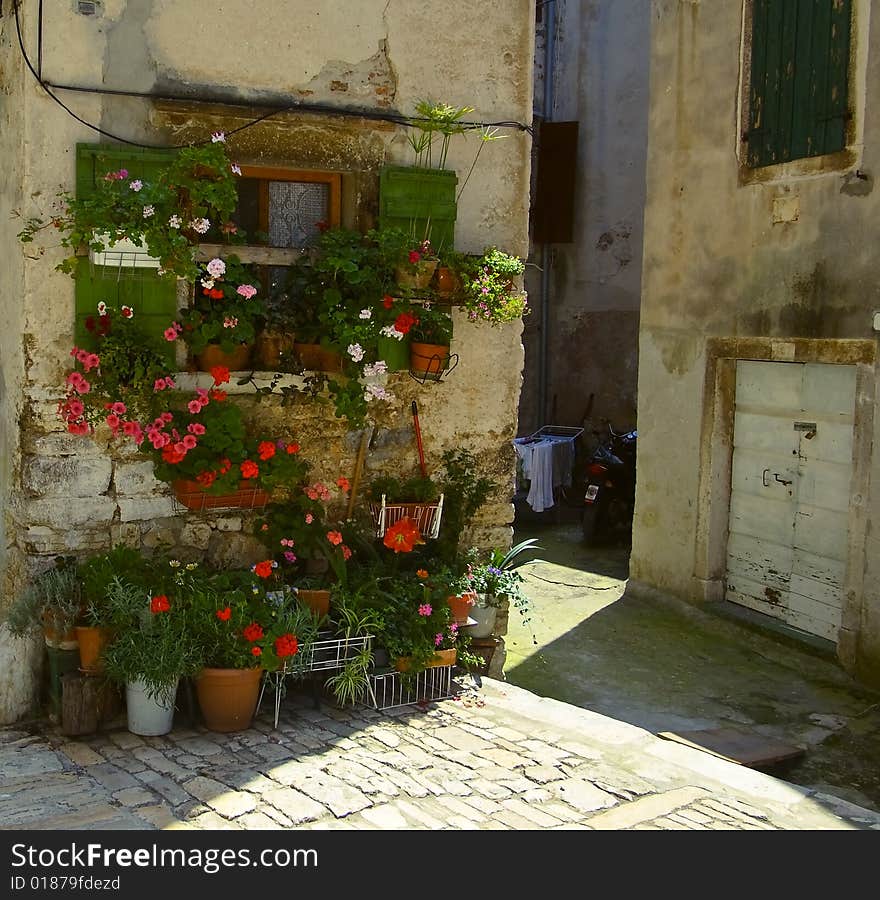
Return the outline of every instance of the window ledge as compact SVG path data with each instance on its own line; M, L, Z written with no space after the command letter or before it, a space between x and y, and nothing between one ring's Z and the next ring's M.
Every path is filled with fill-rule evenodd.
M287 266L292 265L298 260L309 255L307 250L295 248L271 247L260 245L214 244L202 243L197 246L195 257L196 261L203 262L216 257L227 257L234 254L245 264L250 264L274 266Z

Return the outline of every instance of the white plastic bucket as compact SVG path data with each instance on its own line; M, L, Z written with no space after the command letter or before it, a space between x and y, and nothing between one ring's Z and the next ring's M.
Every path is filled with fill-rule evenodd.
M497 608L490 606L481 606L479 600L470 610L469 617L477 622L468 628L468 634L474 638L484 638L492 635L495 624L497 612Z
M178 681L176 681L159 694L152 695L147 692L145 684L140 681L126 683L127 720L128 731L143 736L155 736L167 734L173 728L174 706Z

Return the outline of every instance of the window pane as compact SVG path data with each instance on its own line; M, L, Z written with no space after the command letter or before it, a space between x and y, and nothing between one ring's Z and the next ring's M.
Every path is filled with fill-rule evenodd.
M269 223L270 245L277 247L304 248L313 245L319 235L318 222L327 222L329 209L329 185L308 182L269 181Z

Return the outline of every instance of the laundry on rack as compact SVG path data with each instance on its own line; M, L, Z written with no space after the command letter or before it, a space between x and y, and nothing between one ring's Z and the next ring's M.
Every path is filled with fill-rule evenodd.
M519 460L522 478L530 482L526 500L535 512L541 512L554 506L557 501L557 489L571 486L575 457L575 442L582 429L571 429L572 434L560 434L542 430L533 435L514 439L514 447Z

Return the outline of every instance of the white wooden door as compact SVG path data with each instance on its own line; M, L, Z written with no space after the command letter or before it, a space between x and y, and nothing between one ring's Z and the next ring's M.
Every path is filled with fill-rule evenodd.
M841 619L848 534L856 371L854 366L747 361L737 361L734 442L727 564L726 599L770 615L808 633L836 641Z

